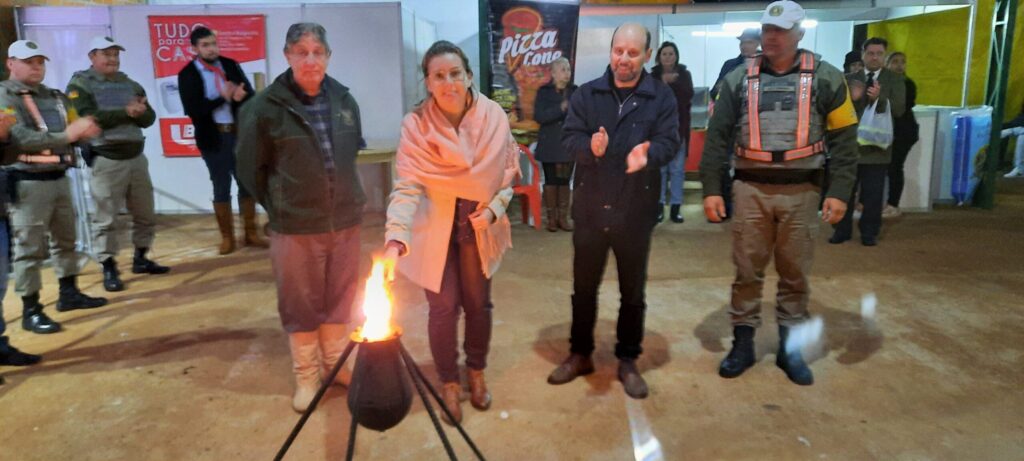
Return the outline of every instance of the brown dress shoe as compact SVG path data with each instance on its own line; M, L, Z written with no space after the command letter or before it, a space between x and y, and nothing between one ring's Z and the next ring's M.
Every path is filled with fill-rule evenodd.
M485 382L483 370L468 369L468 376L470 391L470 401L473 407L482 411L490 408L492 397L488 390Z
M547 383L555 385L568 383L577 377L590 374L594 372L594 366L591 357L573 353L549 375Z
M461 398L462 390L461 385L457 382L443 383L442 392L442 398L447 409L454 419L454 423L442 410L442 419L447 423L454 426L457 423L461 423L462 419L461 404Z
M618 378L622 383L625 390L626 394L635 399L645 399L648 395L648 387L645 381L640 374L637 368L634 360L620 360L618 371Z

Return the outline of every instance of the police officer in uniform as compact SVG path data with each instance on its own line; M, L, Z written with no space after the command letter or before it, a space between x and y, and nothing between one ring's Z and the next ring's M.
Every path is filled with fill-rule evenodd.
M155 218L153 188L148 169L148 161L143 152L145 138L141 129L151 126L157 117L147 101L143 87L119 71L119 53L125 49L109 37L99 36L91 41L89 55L92 64L89 69L76 72L68 85L67 94L78 115L94 117L102 130L101 135L89 141L87 161L92 169L90 188L97 210L92 219L95 249L104 274L103 287L110 292L124 290L115 259L120 247L117 240L116 218L122 208L127 208L133 219L131 239L135 249L131 272L138 274L163 274L171 269L147 258L146 254L154 239Z
M705 213L710 221L719 222L725 215L721 176L731 146L735 148L733 251L736 275L732 288L730 313L734 336L732 349L721 364L719 374L726 378L737 377L755 363L753 336L761 322L760 311L765 268L773 256L779 277L776 310L780 340L776 363L793 383L812 385L813 376L798 350L786 350L786 341L791 327L807 319L809 291L807 276L811 266L826 151L830 157L830 189L823 203L821 220L834 224L842 218L847 206L845 201L855 178L857 158L856 116L842 72L810 52L797 48L803 32L804 11L796 2L786 0L770 3L762 16L762 54L749 66L741 66L726 75L709 126L701 166Z
M87 296L78 289L76 280L79 269L75 243L76 239L75 217L70 183L64 172L77 162L72 143L99 135L99 127L92 118L84 117L68 122L66 107L68 103L63 94L42 84L48 58L36 43L28 40L19 40L10 45L6 64L11 78L0 83L0 110L13 113L18 120L11 128L8 143L3 150L3 162L13 183L10 188L13 196L9 211L14 243L15 291L21 295L24 306L22 325L24 329L37 333L53 333L60 330L60 325L45 314L39 300L41 285L40 271L49 250L60 286L57 311L100 307L107 303L107 299Z
M33 365L41 361L41 356L23 352L10 344L9 339L6 335L6 324L3 317L2 308L2 302L6 295L8 279L9 259L8 253L9 233L6 217L6 211L7 205L6 194L2 193L6 179L6 172L0 169L0 366L24 366ZM0 110L0 150L8 142L10 127L18 121L12 114ZM0 375L0 385L5 381Z

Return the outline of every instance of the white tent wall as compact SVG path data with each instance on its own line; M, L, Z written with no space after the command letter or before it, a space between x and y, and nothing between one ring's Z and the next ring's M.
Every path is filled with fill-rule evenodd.
M333 53L327 73L347 86L360 104L364 137L370 147L393 147L397 145L398 129L406 106L402 69L416 64L402 62L410 55L403 55L402 16L400 3L363 4L281 5L195 5L106 7L88 8L26 7L18 12L23 36L34 39L39 38L53 50L46 84L63 89L74 70L88 68L85 46L92 35L110 30L111 35L126 46L127 51L122 54L121 69L140 83L151 97L159 90L154 84L147 15L206 15L261 14L266 16L268 68L271 80L288 68L283 53L285 32L291 23L313 20L324 25ZM154 126L145 130L147 155L156 193L156 209L162 213L211 212L212 188L205 165L200 158L168 158L163 156L158 127ZM384 184L383 165L360 165L359 170L368 198L368 211L381 211L391 184ZM109 24L103 25L104 11L109 12ZM377 46L351 46L366 43L372 39ZM94 19L83 27L83 18ZM69 25L62 28L58 26L63 20Z

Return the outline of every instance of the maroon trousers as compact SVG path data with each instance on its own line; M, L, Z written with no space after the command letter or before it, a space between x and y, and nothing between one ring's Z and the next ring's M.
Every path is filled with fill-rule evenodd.
M340 324L349 322L358 289L359 273L360 227L356 225L339 231L319 234L272 234L270 242L270 254L277 287L278 307L283 327L288 333L316 331L323 324Z

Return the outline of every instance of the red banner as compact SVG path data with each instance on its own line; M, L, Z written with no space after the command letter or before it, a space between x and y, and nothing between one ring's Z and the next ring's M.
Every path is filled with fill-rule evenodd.
M216 33L220 54L239 62L253 85L255 74L266 75L266 60L265 17L261 15L226 15L222 16L148 16L152 57L160 102L155 108L160 119L160 129L164 155L168 157L200 156L194 140L194 129L189 118L184 117L177 86L177 74L194 59L189 36L196 27L205 26Z

